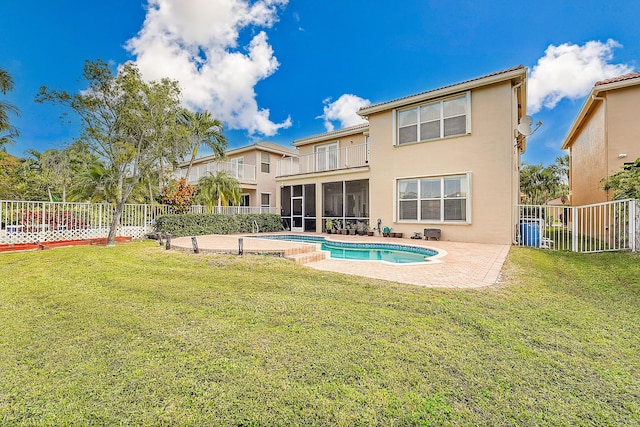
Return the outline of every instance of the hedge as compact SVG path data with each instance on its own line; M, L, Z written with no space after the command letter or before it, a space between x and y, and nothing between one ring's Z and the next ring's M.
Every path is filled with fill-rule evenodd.
M255 226L254 221L257 223L259 232L271 232L282 231L282 223L280 215L276 214L238 214L228 215L222 214L191 213L187 214L169 214L156 217L155 232L168 233L175 237L192 236L212 234L225 234L249 232L254 231Z

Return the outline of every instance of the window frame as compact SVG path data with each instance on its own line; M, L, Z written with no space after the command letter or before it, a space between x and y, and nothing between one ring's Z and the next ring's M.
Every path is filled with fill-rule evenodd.
M418 223L425 224L429 223L440 224L472 224L471 212L472 198L472 189L471 172L465 173L458 173L398 178L394 179L394 197L395 201L394 216L394 221L401 223ZM452 200L464 200L465 204L464 213L466 218L459 220L451 220L445 219L446 214L445 207L446 202ZM448 197L445 192L445 179L456 178L466 178L466 187L460 190L464 190L464 196ZM428 219L422 218L422 201L439 201L439 219ZM432 180L436 178L439 182L440 190L438 197L422 197L422 181ZM416 196L411 198L403 197L400 188L404 182L416 181ZM416 218L402 218L401 204L415 203L416 214Z
M314 145L315 165L315 172L337 170L340 164L339 153L339 141L335 141L329 143ZM335 167L331 168L331 154L335 152ZM324 162L324 167L321 167L320 159L322 155ZM323 151L319 152L319 149L324 149Z
M458 137L471 134L471 91L466 92L415 105L405 108L394 110L394 145L401 146L424 142ZM446 120L465 116L465 132L449 135L445 135L445 124ZM464 114L456 114L445 116L445 103L457 99L461 99L465 101L465 110ZM437 121L439 125L439 136L430 138L422 138L422 126L428 123L434 123ZM432 119L422 118L421 115L424 107L432 106L439 105L439 119ZM401 142L401 129L405 129L415 126L416 140ZM401 126L401 115L408 113L415 110L415 121Z
M260 204L261 208L267 208L271 207L271 193L269 192L263 192L259 193L261 194ZM268 204L265 205L263 200L264 196L267 196L268 200Z
M270 173L270 162L271 156L269 152L263 151L261 153L261 157L260 161L261 169L260 169L262 173ZM265 163L265 156L266 154L266 159L267 161ZM266 172L264 167L266 165Z

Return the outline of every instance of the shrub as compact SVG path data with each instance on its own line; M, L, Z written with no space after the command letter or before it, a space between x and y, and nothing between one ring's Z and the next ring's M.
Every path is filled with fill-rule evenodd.
M197 190L193 185L188 184L184 178L179 180L172 180L167 186L163 188L160 202L162 204L171 206L172 210L177 213L185 213L189 212L190 208L193 204L195 194Z
M255 226L257 223L259 232L273 232L282 230L282 224L280 215L276 214L235 214L231 215L200 213L190 213L186 214L170 214L159 216L156 220L155 228L157 232L168 233L175 237L214 234L229 234L238 232L242 233L255 231Z

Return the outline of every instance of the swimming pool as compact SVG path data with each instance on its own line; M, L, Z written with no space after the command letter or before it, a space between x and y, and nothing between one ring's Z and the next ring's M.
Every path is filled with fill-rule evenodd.
M364 260L382 261L397 264L420 263L427 262L429 257L435 256L438 252L434 250L426 248L393 244L381 243L347 242L328 240L322 237L291 235L273 235L269 236L261 236L257 238L319 244L321 245L321 250L328 251L330 258L336 259L366 261Z

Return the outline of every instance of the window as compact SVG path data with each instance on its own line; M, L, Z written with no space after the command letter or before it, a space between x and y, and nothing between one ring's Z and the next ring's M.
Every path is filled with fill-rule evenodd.
M316 171L332 170L338 168L338 142L329 144L321 145L315 147L316 161Z
M267 152L261 152L261 172L265 173L269 173L270 171L270 154Z
M468 92L464 95L433 102L420 106L398 111L397 116L398 129L397 140L399 145L421 141L437 139L459 135L463 135L469 133L470 94Z
M228 160L231 164L231 168L230 175L236 179L240 179L244 178L244 158L242 157L237 157L239 158L235 158Z
M261 207L266 207L266 208L270 207L270 194L268 193L261 193Z
M243 206L247 207L250 206L250 195L248 194L241 194L241 197L239 206Z
M397 184L398 204L398 220L403 221L448 222L468 222L468 214L467 216L469 192L468 187L469 175L457 175L455 176L429 177L398 180Z

